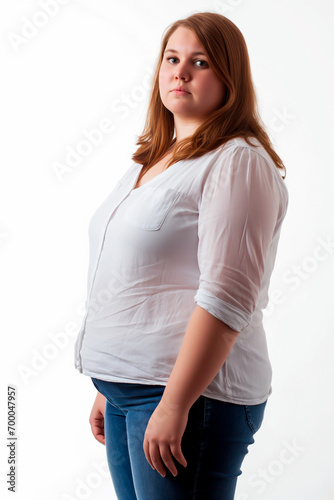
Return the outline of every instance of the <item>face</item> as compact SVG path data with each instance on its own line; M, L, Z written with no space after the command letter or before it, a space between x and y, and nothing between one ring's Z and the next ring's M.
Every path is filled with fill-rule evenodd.
M202 120L222 105L225 95L225 86L209 65L208 58L203 47L196 38L193 31L184 27L179 27L170 37L166 46L159 74L159 86L160 96L164 106L174 114L174 117ZM181 87L190 92L185 94L177 93L172 90L176 87ZM202 52L202 54L193 54L197 52Z

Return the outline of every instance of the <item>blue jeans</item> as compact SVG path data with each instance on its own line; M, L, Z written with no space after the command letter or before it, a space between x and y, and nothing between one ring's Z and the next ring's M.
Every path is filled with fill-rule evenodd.
M174 462L178 472L175 478L166 466L166 476L162 477L157 471L152 469L146 458L143 447L144 436L149 419L161 399L166 386L109 382L90 377L98 391L106 397L104 424L107 459L113 483L118 500L233 500L238 476L242 473L240 468L245 456L248 452L248 446L255 442L253 436L261 426L267 401L256 405L241 405L220 401L201 395L189 410L187 425L181 443L182 451L187 461L187 467L183 467L174 457Z

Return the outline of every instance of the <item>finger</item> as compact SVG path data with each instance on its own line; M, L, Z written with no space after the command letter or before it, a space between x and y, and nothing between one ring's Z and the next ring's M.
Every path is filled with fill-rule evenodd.
M144 438L143 447L145 455L146 458L148 462L152 468L154 471L155 469L152 463L149 452L149 443L147 438L145 436Z
M97 419L93 419L90 423L91 425L91 429L94 436L97 440L103 444L105 444L104 424L104 420Z
M155 443L149 442L149 454L151 458L151 461L156 470L164 477L165 477L166 473L165 469L164 469L160 454L159 446Z
M97 431L97 434L95 436L96 440L100 442L100 443L105 445L105 437L103 433L99 431Z
M170 447L171 451L173 455L179 463L185 467L187 467L187 461L183 454L180 444L172 444Z
M103 444L105 444L105 440L104 429L102 429L98 426L96 424L92 424L92 432L96 440Z
M173 459L170 447L169 446L165 444L161 444L160 447L161 458L166 466L170 471L174 477L176 476L178 472Z

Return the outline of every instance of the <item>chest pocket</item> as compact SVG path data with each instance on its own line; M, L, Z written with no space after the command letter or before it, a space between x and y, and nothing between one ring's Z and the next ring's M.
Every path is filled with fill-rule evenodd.
M181 192L171 189L165 189L158 187L147 186L144 189L140 188L139 192L134 191L130 196L133 197L130 204L125 211L125 219L131 224L143 230L158 230L162 225L168 213L179 197Z

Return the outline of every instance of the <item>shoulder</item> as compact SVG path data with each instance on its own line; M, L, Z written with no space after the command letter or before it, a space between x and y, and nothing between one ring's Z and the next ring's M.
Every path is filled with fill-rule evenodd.
M228 141L219 148L221 152L227 155L234 155L235 157L242 156L246 153L248 153L248 156L255 159L259 157L271 166L277 168L275 164L269 154L259 141L259 140L253 137L248 138L250 143L249 145L243 137L238 137Z
M219 147L216 150L209 169L207 173L206 181L210 187L209 191L216 190L221 189L230 192L231 188L235 188L239 184L248 187L248 189L253 189L257 186L261 186L265 189L277 194L285 206L288 201L288 190L279 170L269 154L259 141L253 137L248 139L251 144L248 144L245 139L241 137L237 137L228 141Z
M252 144L248 144L243 137L238 137L228 141L219 148L218 149L220 154L217 157L218 163L225 164L227 168L229 164L231 168L235 169L240 165L244 165L249 168L253 168L253 171L259 170L259 173L273 177L282 190L287 194L286 183L272 158L257 138L251 136L248 140ZM259 166L256 170L255 165Z

